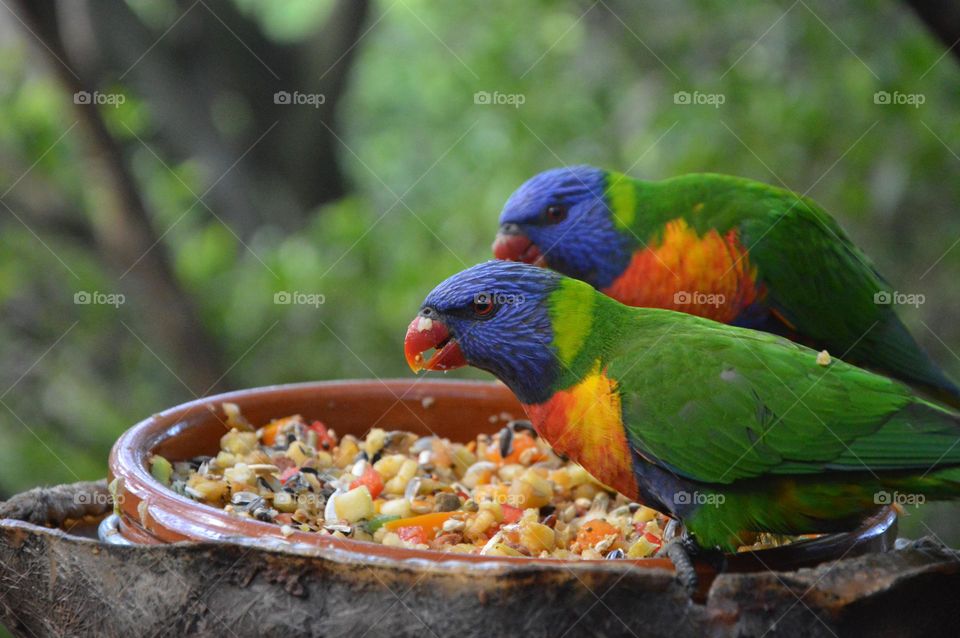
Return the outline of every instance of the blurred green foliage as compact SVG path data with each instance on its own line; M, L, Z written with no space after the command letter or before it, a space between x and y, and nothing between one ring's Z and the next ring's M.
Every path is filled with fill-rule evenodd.
M899 291L923 293L927 303L902 312L917 336L956 377L960 328L949 313L960 305L960 249L950 250L960 236L959 117L960 68L939 42L899 3L877 1L845 6L759 2L447 2L385 0L375 4L339 117L343 143L338 150L351 178L351 195L311 212L302 228L291 232L267 223L241 240L229 226L230 211L216 211L226 225L193 200L218 178L192 159L164 164L133 137L148 137L154 124L151 104L120 82L126 103L101 109L112 134L131 149L131 165L180 283L194 297L206 325L225 351L232 385L251 386L317 379L409 375L400 351L403 329L427 291L443 278L488 256L498 211L511 191L533 173L560 164L591 163L654 179L698 170L740 174L805 192L830 209ZM84 173L86 134L75 122L72 103L20 26L7 19L0 44L0 184L4 184L0 249L0 399L0 493L103 475L109 447L121 431L152 412L192 398L166 353L141 340L138 328L145 309L135 294L119 307L73 304L76 291L114 291L119 273L105 264L99 252L56 232L45 232L30 212L68 206L89 222L102 213L105 186ZM331 9L328 2L262 3L236 0L278 42L297 42L319 29ZM939 508L931 518L906 517L909 534L923 534L927 519L942 537L957 543L956 510ZM171 1L131 2L144 21L166 29L180 14ZM321 307L274 305L273 295L282 290L324 294ZM923 106L877 105L874 92L923 93ZM723 94L723 105L677 105L676 91ZM523 95L521 106L475 104L478 91ZM217 109L221 130L242 125L238 109Z

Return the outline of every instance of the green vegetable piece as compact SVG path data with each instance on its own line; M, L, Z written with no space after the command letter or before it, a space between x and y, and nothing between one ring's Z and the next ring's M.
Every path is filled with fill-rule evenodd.
M377 515L362 525L367 533L373 534L386 523L393 520L399 519L400 517L396 515Z
M151 473L154 478L166 486L170 486L173 470L171 463L165 458L159 455L154 455L149 459Z

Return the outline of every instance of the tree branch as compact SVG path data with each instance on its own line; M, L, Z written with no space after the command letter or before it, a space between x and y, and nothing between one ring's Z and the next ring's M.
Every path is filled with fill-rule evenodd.
M149 310L144 316L151 334L163 344L166 351L174 353L182 378L197 393L219 389L222 366L219 345L209 336L190 297L179 285L172 270L167 253L152 227L151 219L136 183L125 162L121 149L109 132L96 104L75 104L77 113L88 133L93 158L110 180L115 200L107 214L95 216L92 224L95 238L113 269L122 272L138 261L131 273L137 284L132 291ZM41 49L50 57L51 66L70 96L91 88L79 79L59 35L56 6L52 0L15 0L20 17L44 45Z

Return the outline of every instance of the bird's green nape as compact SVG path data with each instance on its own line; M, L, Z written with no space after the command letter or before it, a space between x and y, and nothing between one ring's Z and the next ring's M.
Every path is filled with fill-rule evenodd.
M568 369L572 368L578 356L583 349L591 333L594 322L594 309L597 301L598 293L589 285L574 279L564 278L556 290L551 293L548 304L553 333L553 345L560 361Z
M585 377L596 371L598 365L605 366L609 360L610 354L616 351L624 326L628 326L637 309L624 306L579 280L564 277L550 294L547 304L552 334L552 350L559 366L550 388L554 391L566 390L582 382Z
M637 207L637 182L626 175L618 172L608 171L606 175L606 182L604 194L613 217L614 224L620 231L632 232L631 228L634 224Z

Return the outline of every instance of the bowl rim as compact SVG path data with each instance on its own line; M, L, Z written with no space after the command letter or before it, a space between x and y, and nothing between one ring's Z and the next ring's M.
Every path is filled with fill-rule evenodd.
M122 531L136 543L153 544L168 542L155 534L150 528L165 530L174 541L228 542L293 552L326 555L331 558L363 561L382 560L438 566L452 565L501 569L538 567L568 570L574 565L673 570L673 563L665 557L634 559L569 560L556 558L490 556L393 547L375 543L294 530L292 536L284 537L277 524L236 517L219 508L192 500L176 493L156 480L148 469L148 457L160 443L199 425L199 419L191 422L186 419L195 413L216 414L223 402L248 402L305 391L337 391L336 396L367 395L372 391L389 391L398 402L407 400L419 402L426 396L443 392L450 396L466 393L476 400L486 398L511 399L512 395L506 387L497 381L441 379L420 376L409 378L325 380L263 386L237 390L195 399L156 413L134 425L119 437L109 453L109 476ZM758 567L770 568L786 560L800 548L809 556L803 563L813 564L837 555L857 555L852 549L858 546L886 547L890 528L895 529L896 513L887 508L868 518L855 530L801 541L785 546L730 555L731 571L752 571ZM318 397L319 402L332 397Z

